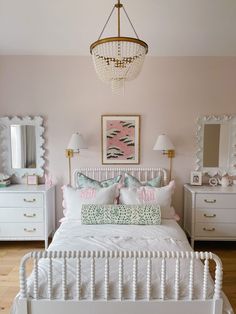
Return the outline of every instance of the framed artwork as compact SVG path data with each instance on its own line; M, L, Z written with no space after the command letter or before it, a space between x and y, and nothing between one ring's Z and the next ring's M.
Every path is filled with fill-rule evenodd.
M140 164L140 115L102 115L101 119L102 137L102 164Z
M191 185L202 185L202 172L198 171L191 171L191 175L190 182Z

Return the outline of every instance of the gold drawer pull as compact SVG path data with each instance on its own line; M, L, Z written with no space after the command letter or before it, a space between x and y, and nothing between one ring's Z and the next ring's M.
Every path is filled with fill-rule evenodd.
M34 214L28 214L24 213L24 217L31 218L36 217L36 216L35 212Z
M212 200L210 200L204 199L204 202L209 203L216 203L216 199Z
M216 214L208 215L210 214L204 214L204 217L208 218L212 218L216 217Z
M204 226L203 230L206 231L215 231L215 230L214 226L213 228L205 228Z
M35 232L36 230L36 228L30 229L24 228L24 231L27 232Z
M34 198L30 200L25 198L24 197L24 202L32 203L37 201L36 200L35 198Z

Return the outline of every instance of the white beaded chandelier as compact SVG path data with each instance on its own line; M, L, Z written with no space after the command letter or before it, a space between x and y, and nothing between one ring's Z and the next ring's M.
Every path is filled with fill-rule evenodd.
M90 51L92 55L96 73L101 80L111 84L112 91L117 94L124 93L125 81L135 79L141 71L145 56L148 51L148 45L144 41L140 40L128 15L123 5L119 1L114 5L110 14L107 20L97 41L91 44ZM118 37L113 37L101 38L108 23L116 7L118 11ZM120 12L122 8L137 38L127 37L122 37L120 29Z

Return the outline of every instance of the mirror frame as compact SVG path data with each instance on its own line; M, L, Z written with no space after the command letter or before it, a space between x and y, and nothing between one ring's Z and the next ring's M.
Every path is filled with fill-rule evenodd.
M45 141L43 136L45 129L43 126L43 118L40 116L36 116L32 117L28 116L20 118L20 117L15 116L11 118L9 117L4 117L0 118L0 136L1 142L0 144L2 149L0 151L2 163L1 166L3 172L10 175L14 175L17 177L22 177L26 175L37 175L41 177L44 175L44 171L45 157L44 159L45 151L44 147ZM37 168L24 168L16 169L12 168L11 161L11 149L10 128L11 125L31 125L35 126L36 144L36 162Z
M196 132L197 140L197 146L198 146L196 154L196 171L202 171L203 173L207 173L212 176L219 174L223 175L227 172L230 176L236 174L236 116L232 115L224 115L220 116L210 115L205 116L197 118L197 134ZM230 136L229 143L230 146L228 154L228 168L216 167L203 167L203 156L204 134L204 124L225 124L229 123Z

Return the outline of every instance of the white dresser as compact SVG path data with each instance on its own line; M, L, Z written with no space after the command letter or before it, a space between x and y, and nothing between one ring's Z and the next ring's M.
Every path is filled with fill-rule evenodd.
M192 186L187 183L184 187L184 228L190 237L192 248L194 245L194 240L236 240L236 185L224 188L220 186L215 187L207 186Z
M48 236L55 231L55 186L47 187L44 185L31 186L27 185L16 184L5 188L0 188L0 241L7 240L7 241L28 240L45 240L45 248L48 248Z

